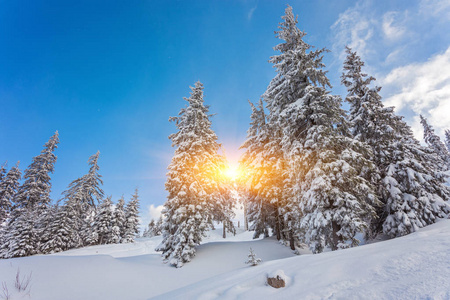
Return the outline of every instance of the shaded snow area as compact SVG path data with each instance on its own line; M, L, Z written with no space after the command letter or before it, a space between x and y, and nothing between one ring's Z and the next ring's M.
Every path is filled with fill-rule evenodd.
M39 255L30 257L0 260L0 281L8 284L11 299L217 299L450 299L450 220L442 220L415 233L400 238L366 245L355 248L313 255L309 254L294 256L288 247L280 245L274 238L251 240L252 232L240 232L224 241L221 237L221 229L214 230L200 247L194 260L178 270L163 263L159 254L154 252L154 247L161 241L160 237L139 240L133 244L94 246L51 255ZM32 273L29 296L14 290L14 281L18 268L22 276ZM275 289L266 285L266 276L282 273L287 283L285 288ZM257 266L245 265L250 246L263 262Z

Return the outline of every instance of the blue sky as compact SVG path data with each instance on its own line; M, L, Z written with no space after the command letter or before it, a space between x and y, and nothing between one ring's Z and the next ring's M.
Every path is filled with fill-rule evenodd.
M257 101L275 74L271 65L267 61L274 52L272 48L279 42L273 35L288 3L299 16L299 27L308 33L306 40L312 45L332 50L324 59L335 94L345 95L344 89L339 85L344 47L347 43L358 51L366 62L366 71L375 76L387 104L396 106L399 113L405 116L420 139L421 135L417 114L424 114L440 135L450 126L450 32L450 5L448 1L258 1L254 0L230 1L0 1L0 162L8 160L10 166L20 159L22 169L26 168L55 130L60 132L60 145L56 152L58 159L52 179L53 187L52 197L57 200L70 182L88 172L87 158L100 149L100 172L103 176L105 193L117 200L123 193L128 200L136 187L140 187L142 216L145 221L156 210L148 207L162 205L166 197L164 186L166 168L174 151L167 136L175 131L175 126L167 121L170 116L175 116L184 105L183 97L189 96L189 87L199 80L204 83L205 100L211 107L213 127L231 160L235 162L239 156L237 149L245 138L250 112L247 100Z

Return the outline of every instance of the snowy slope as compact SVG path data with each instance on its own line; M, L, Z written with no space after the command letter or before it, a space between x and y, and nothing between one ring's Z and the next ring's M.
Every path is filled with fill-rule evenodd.
M13 299L22 299L13 287L17 268L23 276L32 272L30 297L25 295L23 299L220 299L343 299L393 299L450 299L450 220L444 220L409 236L350 249L314 255L293 256L290 250L273 239L251 240L251 233L244 232L224 241L220 238L220 228L211 233L205 244L199 247L197 257L179 270L162 263L159 255L153 250L161 238L143 239L134 244L96 246L55 254L5 260L0 260L0 281L7 283ZM281 269L289 278L287 288L276 290L265 285L265 275ZM250 246L261 259L263 263L255 268L244 264Z

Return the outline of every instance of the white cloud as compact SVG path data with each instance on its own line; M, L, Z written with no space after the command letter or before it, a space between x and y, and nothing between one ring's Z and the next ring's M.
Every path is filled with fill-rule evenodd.
M445 129L450 129L450 71L450 46L444 53L436 55L427 61L422 63L414 63L394 69L390 72L384 78L380 79L383 89L387 91L388 96L385 100L386 105L396 107L396 111L405 116L407 121L412 127L417 138L422 139L422 128L419 123L418 115L421 114L428 118L429 123L435 128L437 134L443 136Z
M155 205L151 204L148 208L149 220L154 219L155 221L158 220L161 214L161 212L163 208L163 206L161 205L155 207Z
M424 15L434 17L442 18L447 21L450 20L450 1L446 0L422 0L421 2L420 0L419 10L422 15Z
M257 8L257 6L256 6L252 8L251 8L249 12L248 13L247 17L249 21L251 20L254 12Z
M399 14L396 12L391 11L386 13L383 16L382 26L383 32L388 40L397 40L401 38L405 33L405 28L400 25L395 24L398 23L398 18Z
M362 1L357 3L354 7L347 9L344 13L340 14L338 20L330 27L335 33L334 35L333 52L339 53L339 57L342 61L345 56L345 45L349 45L352 49L357 51L361 56L365 56L367 51L369 51L367 47L367 42L373 37L374 19L367 13L370 2L368 1Z

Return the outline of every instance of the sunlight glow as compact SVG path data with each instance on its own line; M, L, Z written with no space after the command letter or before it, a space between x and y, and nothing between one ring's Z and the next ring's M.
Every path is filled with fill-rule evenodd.
M235 165L229 165L224 171L224 175L230 180L235 181L239 178L240 174L239 167Z

